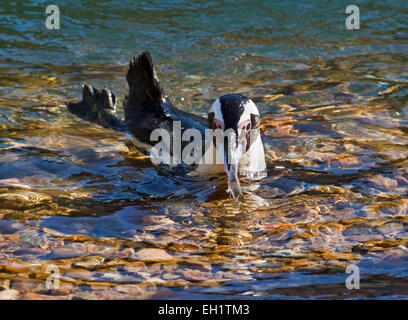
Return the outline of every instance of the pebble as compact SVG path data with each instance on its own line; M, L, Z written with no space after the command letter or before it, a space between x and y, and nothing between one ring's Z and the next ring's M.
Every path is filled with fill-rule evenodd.
M169 254L164 250L163 249L151 248L145 248L147 249L142 249L135 253L135 259L142 261L169 261L174 259L174 257Z
M92 274L90 271L82 269L74 269L64 273L64 277L67 277L80 280L92 280Z
M11 289L6 290L0 291L0 300L15 300L19 296L19 292L17 290Z
M21 295L19 298L19 300L68 300L72 299L72 295L63 295L59 296L51 295L47 295L35 293L30 293L32 292Z
M38 288L39 284L37 281L13 281L11 287L11 288L20 292L33 291L37 288Z
M96 269L98 267L103 263L104 259L104 258L96 256L91 256L93 257L88 257L83 260L73 262L72 265L73 267L82 268L90 270Z
M173 273L166 273L161 277L165 280L173 280L181 278L179 277L181 276Z
M28 244L33 247L40 248L46 244L47 242L47 236L39 234L41 233L36 230L28 229L20 231L18 233L20 236L20 242Z
M79 243L75 243L67 245L60 247L59 247L53 250L51 254L56 258L70 258L80 256L82 256L87 253L87 249L86 245Z
M382 189L389 190L395 189L398 185L398 181L384 176L379 175L375 177L369 179L369 181L376 185L378 187Z
M25 190L18 193L4 193L0 194L0 206L2 207L4 206L9 209L23 209L32 207L42 202L46 201L50 201L52 198L49 196Z
M187 269L183 274L184 277L189 280L197 281L201 281L208 280L212 278L212 273L208 272L203 272L199 270L195 270Z

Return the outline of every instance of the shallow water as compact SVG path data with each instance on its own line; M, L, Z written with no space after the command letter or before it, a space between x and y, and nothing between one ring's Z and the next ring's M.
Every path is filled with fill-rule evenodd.
M0 279L1 293L19 299L42 298L94 299L227 298L406 298L408 294L408 159L408 64L407 1L360 1L361 30L347 31L344 26L346 2L266 1L224 1L201 4L184 1L147 1L142 4L122 1L66 1L61 5L61 30L46 30L44 26L46 3L33 1L2 2L0 6ZM243 201L229 200L225 178L212 181L200 180L153 164L131 144L128 136L78 119L66 110L63 101L80 99L81 83L110 87L122 98L127 90L124 75L129 58L144 50L151 51L163 87L178 107L204 115L212 101L224 93L239 92L250 96L261 110L263 138L267 155L268 177L262 180L257 190L246 195ZM350 263L360 267L361 282L359 290L346 290L347 267ZM46 280L51 274L52 266L58 266L61 277L60 289L47 289Z

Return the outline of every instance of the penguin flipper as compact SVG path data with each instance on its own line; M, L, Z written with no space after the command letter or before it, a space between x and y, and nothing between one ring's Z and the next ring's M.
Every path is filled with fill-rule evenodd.
M170 100L166 97L155 72L153 62L149 52L144 52L139 55L130 61L126 77L129 88L127 98L123 104L124 108L125 120L130 133L139 140L145 144L149 145L153 144L150 138L152 132L156 129L161 128L168 128L171 132L173 118L169 113L169 108L171 104Z
M164 97L164 92L159 82L155 71L153 62L149 52L143 52L137 57L135 57L130 61L128 70L126 77L129 87L129 91L128 100L130 105L140 104L144 102L161 101Z
M126 131L127 127L126 124L118 119L115 114L116 110L116 96L106 88L100 89L95 88L88 85L83 85L83 89L82 92L83 96L81 101L77 103L69 102L66 103L68 110L82 119L99 124L104 127L111 128L118 131Z
M141 141L148 145L153 143L150 138L154 129L166 129L171 132L175 121L180 121L183 129L194 128L200 130L203 135L206 128L207 130L207 120L200 116L179 109L173 105L170 99L165 93L159 81L155 71L153 62L149 52L144 52L139 55L130 61L126 77L129 87L127 99L124 104L125 118L127 124L130 132Z

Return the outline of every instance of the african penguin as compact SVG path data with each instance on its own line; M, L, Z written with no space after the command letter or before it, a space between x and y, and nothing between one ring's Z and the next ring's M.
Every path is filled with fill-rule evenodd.
M158 80L151 57L149 52L144 52L130 61L126 77L129 87L129 92L123 104L125 116L122 121L115 116L117 97L106 88L98 89L84 84L82 101L76 103L68 102L67 106L70 112L86 120L120 131L130 133L136 145L142 152L149 153L157 142L151 140L153 131L157 129L164 129L171 133L174 128L179 125L183 134L187 129L195 129L203 138L202 157L198 157L193 169L197 173L204 176L223 171L227 174L228 182L228 192L235 198L242 195L239 179L239 175L244 175L251 179L259 179L264 177L266 168L264 150L259 129L260 123L260 114L254 102L243 95L237 94L227 94L216 100L211 106L207 118L183 111L175 107L165 93ZM218 161L208 163L202 161L210 152ZM181 141L181 149L187 145L189 141ZM213 132L221 133L213 136ZM170 153L173 148L169 146Z

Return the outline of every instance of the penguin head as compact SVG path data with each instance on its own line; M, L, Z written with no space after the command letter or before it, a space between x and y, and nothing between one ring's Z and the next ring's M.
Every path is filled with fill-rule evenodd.
M220 140L219 136L213 138L213 142L220 158L223 162L225 171L228 177L229 187L229 191L234 198L242 194L238 178L238 172L240 161L244 155L248 153L252 145L259 136L260 115L257 107L253 101L243 95L237 94L229 94L221 97L214 102L211 107L209 112L208 119L210 129L221 131L223 135ZM263 154L253 156L264 156Z

